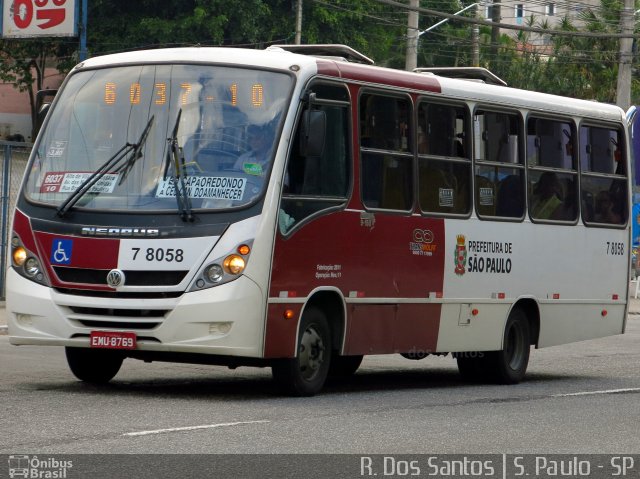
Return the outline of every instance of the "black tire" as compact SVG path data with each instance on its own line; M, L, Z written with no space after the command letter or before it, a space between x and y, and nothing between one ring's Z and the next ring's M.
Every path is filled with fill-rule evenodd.
M465 381L476 382L481 382L487 379L487 375L486 352L460 352L458 353L453 353L453 357L455 357L460 374Z
M505 327L503 344L505 349L499 351L454 353L460 374L465 380L475 382L492 382L500 384L516 384L524 378L528 364L530 349L530 329L528 319L523 310L515 307L510 314Z
M331 360L331 337L329 327L324 313L317 308L308 307L303 314L298 337L297 357L278 360L272 366L273 377L283 391L294 396L311 396L317 394L322 388L327 378Z
M401 353L399 354L406 359L413 360L421 360L429 356L431 354L426 352L421 351L417 352L413 351L415 352Z
M117 351L70 347L66 347L65 351L68 364L71 371L77 378L88 383L101 384L109 382L119 371L124 359L123 355Z
M525 376L528 364L531 344L530 337L530 329L528 319L525 312L518 308L514 308L510 314L505 327L503 344L505 349L498 351L494 351L487 353L487 371L490 379L499 384L518 384Z
M341 356L337 354L334 354L331 359L328 375L333 378L344 378L352 376L357 371L363 360L363 355L345 356Z

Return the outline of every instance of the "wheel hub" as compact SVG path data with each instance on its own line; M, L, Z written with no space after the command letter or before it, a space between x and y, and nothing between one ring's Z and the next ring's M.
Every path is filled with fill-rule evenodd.
M299 353L299 358L300 370L304 378L308 380L314 377L318 372L324 360L324 354L325 348L321 337L315 329L311 327L304 331L300 344Z

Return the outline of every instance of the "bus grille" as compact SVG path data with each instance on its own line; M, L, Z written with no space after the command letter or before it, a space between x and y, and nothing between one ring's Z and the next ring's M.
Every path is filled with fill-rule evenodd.
M128 329L147 330L154 329L162 323L156 322L150 323L132 322L124 322L102 321L97 321L79 320L78 322L84 326L90 328L113 329L119 329L117 330Z
M184 278L189 271L124 271L127 286L173 286L179 284ZM110 270L100 270L62 267L56 266L53 269L60 280L69 283L103 285L107 285L106 278Z
M147 330L155 328L161 324L169 310L131 309L122 309L68 306L74 314L69 317L78 322L83 326L91 328L122 329L142 329Z
M99 316L122 317L153 318L157 318L161 321L164 317L168 310L131 309L98 308L92 307L84 307L70 306L70 308L74 313L79 314Z
M58 293L71 295L91 297L108 298L146 299L156 299L177 298L184 293L180 291L162 292L129 292L103 291L79 289L59 288L55 288Z

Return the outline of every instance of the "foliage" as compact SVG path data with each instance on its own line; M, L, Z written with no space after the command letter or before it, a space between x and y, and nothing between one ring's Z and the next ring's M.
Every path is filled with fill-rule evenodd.
M617 0L601 0L600 8L585 9L577 18L582 24L580 28L566 17L561 20L554 30L567 32L580 31L605 34L598 37L584 37L561 35L549 35L546 42L547 48L523 48L532 43L532 34L519 32L513 37L503 35L498 58L484 58L484 63L512 86L573 97L615 103L619 54L619 39L611 37L606 37L606 33L615 33L619 32L621 2ZM549 29L548 22L532 15L527 20L526 25ZM640 84L636 78L632 82L632 103L638 103L640 99ZM639 61L634 57L634 65ZM482 51L487 52L486 45Z
M152 0L93 0L89 2L88 47L90 56L136 49L191 45L219 45L263 48L272 44L293 43L295 32L295 12L297 0L243 0L239 2L224 0L174 0L167 2ZM551 35L547 38L547 50L529 48L536 35L523 32L510 32L502 35L498 45L492 45L490 27L480 26L480 63L516 87L556 93L569 96L612 102L615 98L619 41L614 38L592 38ZM302 43L342 43L352 47L375 60L380 65L404 69L407 32L407 14L405 10L373 0L303 0ZM16 87L33 95L32 87L41 88L45 59L57 58L53 64L65 73L75 62L76 40L57 40L0 40L0 80L14 83ZM471 24L453 20L445 22L419 37L418 66L472 66ZM565 31L580 30L605 33L619 31L621 0L601 0L601 7L583 11L577 25L565 18L554 28ZM439 11L458 12L472 1L446 0L421 0L420 7ZM419 29L423 31L439 22L442 18L421 14ZM532 16L526 19L526 25L550 28L544 18ZM640 84L636 77L632 85L632 102L640 102ZM472 8L461 15L474 16L476 9Z
M28 93L30 102L32 125L35 125L36 109L35 92L44 87L45 73L45 67L50 59L55 59L54 65L62 71L69 69L73 63L69 55L71 50L67 42L35 39L8 39L0 41L0 81L13 84L19 91ZM35 132L32 131L31 137L35 139Z
M240 2L230 2L226 0L184 0L159 3L148 0L133 2L122 0L97 0L92 3L89 15L89 44L92 55L139 48L152 48L177 45L226 45L262 48L274 43L293 43L295 34L295 0L244 0ZM389 19L390 8L374 0L333 0L327 1L303 0L303 43L343 43L382 61L395 56L394 45L404 42L406 28L406 13L395 14L396 19Z

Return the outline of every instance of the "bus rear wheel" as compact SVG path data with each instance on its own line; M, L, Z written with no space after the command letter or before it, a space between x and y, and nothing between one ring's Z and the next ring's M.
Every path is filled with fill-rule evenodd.
M104 384L110 381L119 371L124 360L124 356L118 352L109 350L104 350L70 347L66 347L65 351L68 364L71 371L78 379L89 383L100 384Z
M517 384L524 378L528 365L530 349L530 329L528 319L525 312L518 307L511 311L505 327L503 343L503 350L495 351L467 353L457 353L456 357L459 371L464 379L474 381L488 381L500 384Z
M500 384L515 384L520 382L524 378L528 364L530 352L530 329L528 319L526 313L521 309L515 307L510 314L505 327L503 346L503 350L499 351L494 351L488 354L489 367L488 371L494 381Z
M331 336L327 320L323 312L317 308L309 307L304 313L301 321L297 347L297 357L278 360L272 366L273 377L283 391L294 396L313 396L321 390L328 376L331 358Z

